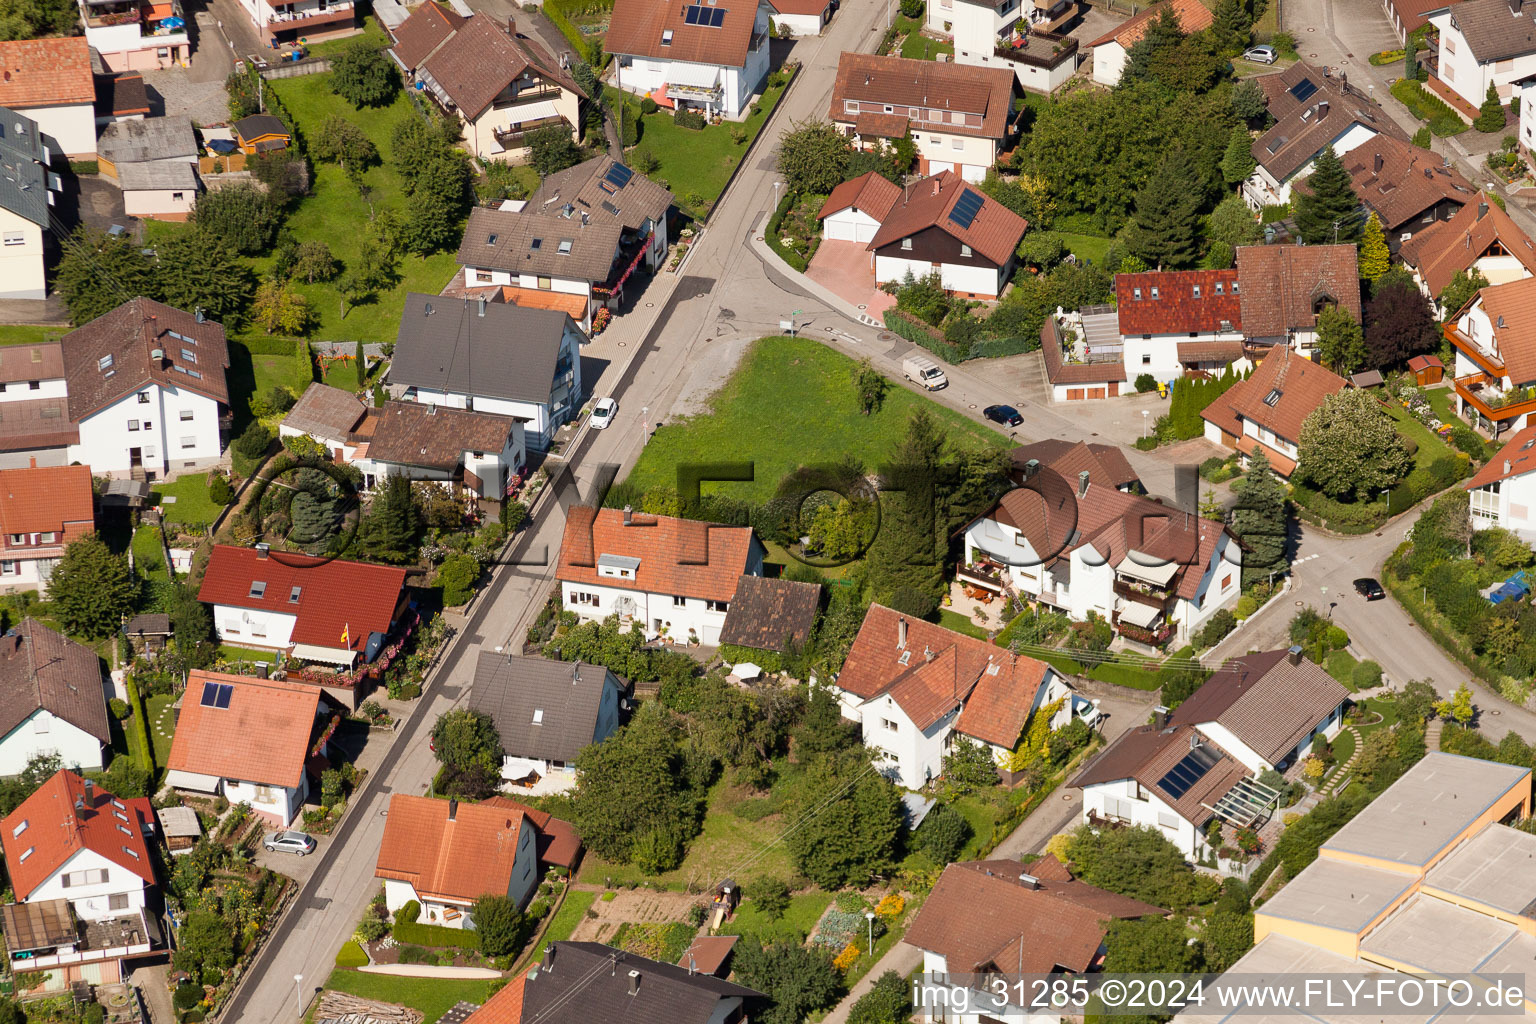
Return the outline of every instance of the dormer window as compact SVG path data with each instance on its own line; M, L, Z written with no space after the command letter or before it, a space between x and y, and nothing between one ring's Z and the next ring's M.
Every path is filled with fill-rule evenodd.
M542 238L534 237L536 238L531 239L529 247L531 251L539 251L542 247Z
M258 581L251 582L249 593L249 597L259 599L263 597L267 585L265 581Z
M1133 290L1133 296L1136 301L1142 300L1142 289L1139 287L1135 287Z
M1240 292L1240 282L1234 281L1231 285L1230 293L1237 296Z
M293 586L291 589L289 599L289 603L294 604L298 603L302 590L302 586Z
M662 35L661 44L665 46L670 46L673 39L673 30L668 29L663 31Z
M1282 396L1281 390L1277 389L1273 389L1264 397L1263 402L1266 406L1275 407Z
M1151 286L1151 299L1156 300L1160 298L1159 287L1157 286Z
M560 240L557 251L561 255L569 255L572 250L574 240L569 238Z
M909 236L901 240L900 248L903 250L912 250L912 240Z
M1193 289L1193 298L1197 299L1201 298L1201 287L1198 285L1194 285L1192 291Z
M640 559L632 557L607 554L601 554L597 560L598 576L629 580L633 580L640 564Z
M1217 281L1214 286L1214 292L1217 296L1224 294L1224 283Z
M13 830L13 838L17 838L26 831L29 826L29 819L23 819Z
M543 719L543 711L540 707L533 710L532 723L536 725L541 724Z

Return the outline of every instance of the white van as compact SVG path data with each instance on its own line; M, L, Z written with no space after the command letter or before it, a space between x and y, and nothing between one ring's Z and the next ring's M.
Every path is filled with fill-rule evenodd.
M949 383L944 373L934 361L922 355L909 355L903 361L903 371L907 380L912 381L929 391L942 389Z

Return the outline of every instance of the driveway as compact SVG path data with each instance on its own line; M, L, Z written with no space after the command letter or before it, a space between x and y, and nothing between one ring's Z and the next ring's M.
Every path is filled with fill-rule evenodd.
M835 240L823 240L814 255L805 275L856 307L861 312L879 322L885 309L895 306L895 297L879 290L876 285L867 243Z

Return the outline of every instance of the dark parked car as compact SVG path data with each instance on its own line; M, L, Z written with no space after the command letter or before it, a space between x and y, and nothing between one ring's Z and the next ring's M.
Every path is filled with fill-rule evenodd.
M985 408L982 413L988 419L1010 427L1022 424L1022 417L1014 407L1007 405L994 405Z
M1380 583L1375 578L1361 578L1354 581L1354 587L1358 593L1369 601L1379 600L1385 598L1385 593Z

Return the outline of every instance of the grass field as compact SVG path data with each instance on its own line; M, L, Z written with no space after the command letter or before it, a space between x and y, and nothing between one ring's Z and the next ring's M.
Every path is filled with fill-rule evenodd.
M416 978L369 973L339 968L332 972L326 983L326 988L369 999L405 1005L420 1011L424 1015L422 1024L433 1024L460 1000L483 1005L488 997L489 979Z
M1058 233L1068 249L1081 260L1089 260L1097 266L1101 265L1113 240L1103 236L1069 233Z
M177 699L175 694L159 694L146 697L146 707L147 721L155 763L162 772L167 764L172 744L174 730L175 714L172 707Z
M135 532L131 544L135 567L141 573L152 578L169 579L163 550L162 535L159 526L145 524Z
M366 14L362 20L362 30L359 34L305 46L307 53L312 56L332 55L359 41L364 41L379 47L388 47L392 45L387 33L374 16Z
M1466 131L1471 127L1446 103L1419 82L1400 79L1390 85L1390 92L1416 117L1427 122L1433 135L1444 137L1456 135Z
M941 609L939 615L939 625L949 630L980 639L987 639L987 630L976 625L971 619L956 612L946 609Z
M919 31L911 31L904 40L901 49L901 56L910 59L935 60L939 54L954 54L954 43L936 40L922 35Z
M859 411L850 378L855 362L813 340L776 337L759 340L713 402L713 415L699 416L663 426L653 435L628 479L642 488L675 487L678 465L718 461L723 457L754 462L755 479L751 482L704 484L704 489L751 501L767 501L784 475L799 466L838 462L849 456L863 460L867 469L879 465L904 435L911 412L925 407L947 431L953 444L1007 448L1007 438L921 396L893 386L879 411L866 417Z
M1453 457L1457 451L1438 436L1396 404L1387 404L1386 409L1396 423L1399 434L1412 440L1418 447L1413 459L1415 468L1426 467L1438 459L1445 457Z
M152 490L152 498L161 504L166 521L174 523L211 525L222 509L210 499L205 474L201 472L191 472L169 483L156 483ZM162 500L167 496L175 497L175 501L168 504Z
M71 328L61 325L0 325L0 346L27 344L36 344L56 341Z
M752 936L765 943L781 940L802 944L833 898L832 894L815 888L793 895L784 914L775 920L758 910L752 900L750 888L746 893L746 898L731 921L724 927L724 931L745 936Z
M567 892L566 896L551 922L538 949L528 962L533 963L541 962L544 948L550 942L567 940L580 922L597 897L597 893L589 890L572 890Z
M268 650L259 650L227 645L220 645L217 650L218 656L228 661L242 661L272 663L276 657L276 652Z
M1324 668L1332 677L1352 692L1356 690L1352 680L1352 671L1359 662L1346 651L1341 650L1331 652L1324 658Z

